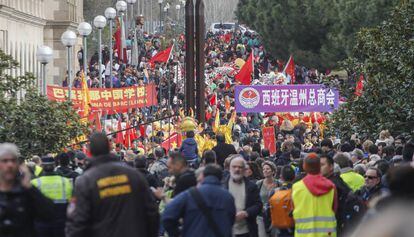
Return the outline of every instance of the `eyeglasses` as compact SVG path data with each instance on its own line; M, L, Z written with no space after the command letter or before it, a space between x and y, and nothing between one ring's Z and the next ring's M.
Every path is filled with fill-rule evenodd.
M364 178L368 179L372 180L370 179L375 179L379 177L375 176L369 176L365 175Z

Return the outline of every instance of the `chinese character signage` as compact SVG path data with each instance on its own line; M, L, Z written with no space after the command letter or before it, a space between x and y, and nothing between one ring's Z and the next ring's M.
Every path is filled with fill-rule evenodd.
M123 112L131 108L138 108L155 105L157 104L157 96L154 84L150 84L145 86L141 86L117 88L89 88L91 107L92 111L97 110L105 110L111 113L110 111ZM50 100L59 101L65 101L68 96L68 87L51 86L47 86L47 95ZM71 94L72 100L76 109L82 109L82 93L81 89L73 88Z
M338 107L339 95L337 90L325 87L324 85L311 84L307 85L282 85L260 86L235 86L235 93L236 111L239 112L327 112L332 111Z

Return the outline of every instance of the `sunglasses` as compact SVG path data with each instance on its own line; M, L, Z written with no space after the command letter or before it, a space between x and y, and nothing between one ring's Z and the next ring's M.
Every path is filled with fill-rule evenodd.
M364 178L371 179L369 180L379 178L375 176L366 176L365 174Z

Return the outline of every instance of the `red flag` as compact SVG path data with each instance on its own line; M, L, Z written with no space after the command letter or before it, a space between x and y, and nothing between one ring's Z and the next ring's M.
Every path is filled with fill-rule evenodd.
M95 116L95 127L96 131L102 132L100 131L102 131L102 127L100 117L100 112L98 111L96 111L94 112Z
M209 103L210 101L210 105L216 105L217 101L217 97L216 99L217 95L215 92L212 97L211 96Z
M117 131L116 136L116 140L114 141L118 144L123 144L124 142L124 137L122 131L121 120L119 120L118 123Z
M146 137L145 125L144 127L144 125L140 125L140 127L139 128L141 137Z
M180 147L181 145L182 140L181 135L177 133L174 133L164 141L162 142L161 146L167 150L168 152L171 149Z
M291 80L290 79L291 84L294 84L296 79L295 72L295 67L294 60L292 56L291 55L285 67L283 72L290 76Z
M127 122L126 127L125 135L124 140L124 146L128 148L131 147L131 131L130 127L129 122Z
M159 52L153 57L149 60L149 62L152 66L153 65L157 62L167 62L169 60L172 50L173 46L170 46L170 47L166 49L163 51Z
M228 33L224 35L224 39L225 43L229 44L231 42L232 34L233 33Z
M253 52L249 55L248 59L243 66L239 72L235 77L235 80L240 82L241 84L246 85L250 85L251 81L251 74L252 74L254 70L253 63L254 63L253 58Z
M354 94L359 97L360 96L362 95L364 84L363 86L364 76L361 74L358 82L357 83L356 88Z
M117 23L117 28L115 32L113 38L114 36L115 43L114 47L114 51L118 51L117 52L119 58L121 54L122 44L122 33L119 20L117 18L116 25Z
M130 138L131 144L134 140L138 139L138 137L137 133L136 128L131 128L130 131Z
M270 154L274 154L276 153L276 149L275 132L274 127L263 127L262 130L263 135L264 147L269 150Z

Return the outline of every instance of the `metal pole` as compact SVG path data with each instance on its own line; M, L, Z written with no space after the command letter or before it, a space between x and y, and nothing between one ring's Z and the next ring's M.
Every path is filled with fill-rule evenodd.
M110 88L114 87L113 86L112 76L113 72L113 42L112 38L113 34L112 32L113 28L113 21L111 18L109 21L110 43L110 63L109 67L110 75Z
M169 68L167 72L168 88L168 93L167 110L168 114L167 115L169 116L168 121L168 135L170 138L171 134L171 121L170 114L171 94L171 85L170 81L171 81L170 77L170 73ZM171 149L170 144L169 145L169 149ZM169 140L170 142L170 139Z
M159 15L160 13L159 20L159 31L161 32L162 17L162 5L160 2L159 6L160 10Z
M43 89L43 95L46 96L46 63L42 63L42 76L43 86L42 91Z
M194 7L193 0L187 0L185 7L185 24L186 56L185 60L186 80L186 103L187 101L186 107L186 111L189 112L191 107L194 111L195 104L194 77Z
M204 41L205 37L204 22L205 18L204 17L204 4L203 0L197 0L196 3L196 49L197 47L196 56L196 86L197 96L196 96L197 118L200 123L203 123L205 120L205 93L204 95L205 90L204 67L204 47L205 43Z
M124 19L124 14L122 11L121 14L120 18L121 22L121 42L126 38L123 37L127 37L125 35L125 31L124 33L123 28L126 28L122 26L124 26L124 22L122 21L124 21L123 17ZM122 43L121 44L121 48L119 53L118 51L118 57L119 55L118 61L122 62L121 63L121 64L126 63L122 60L124 59L123 51L124 51L122 47L123 47L123 43Z
M135 25L133 21L134 21L134 6L135 5L131 4L131 8L130 21L130 28L135 28L134 25Z
M101 88L103 87L102 80L102 52L101 48L102 42L102 30L100 27L98 30L98 49L99 61L98 59L99 67L99 87Z
M150 1L150 18L151 20L150 29L151 27L150 32L153 33L154 31L154 24L153 9L153 1Z
M87 75L87 36L83 36L83 46L84 50L83 55L83 68L85 79Z
M71 99L72 83L71 65L71 46L69 46L67 47L68 59L68 64L67 68L68 72L68 84L69 88L68 95L70 101Z

